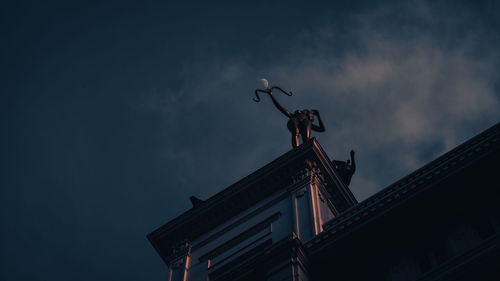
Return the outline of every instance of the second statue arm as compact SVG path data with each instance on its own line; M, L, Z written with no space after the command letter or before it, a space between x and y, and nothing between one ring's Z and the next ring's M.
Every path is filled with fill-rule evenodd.
M311 110L312 113L317 117L319 124L319 126L312 124L311 129L318 132L323 132L325 131L325 127L321 118L319 111L315 110Z

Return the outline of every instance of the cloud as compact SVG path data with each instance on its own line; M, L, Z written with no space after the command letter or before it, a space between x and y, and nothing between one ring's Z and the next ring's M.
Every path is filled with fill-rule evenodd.
M291 148L285 118L265 98L259 105L252 102L253 89L259 87L258 78L267 77L271 85L277 84L295 93L294 97L278 96L279 100L290 110L301 108L319 108L327 127L327 133L315 135L334 159L345 159L351 147L358 151L358 170L351 185L359 199L363 199L498 121L499 98L495 89L498 79L495 75L498 64L497 37L481 32L481 25L473 24L466 30L442 36L436 30L450 30L467 25L472 16L465 14L458 18L442 14L433 6L413 3L395 7L387 7L348 16L344 29L326 23L320 28L303 32L294 40L300 42L284 49L285 56L261 66L253 65L251 57L225 57L222 53L217 58L194 60L186 64L182 72L183 83L179 90L147 94L144 107L164 114L168 130L177 132L186 136L179 139L170 139L164 154L180 165L179 175L188 175L186 185L195 186L204 182L201 178L210 179L205 195L210 195L249 173ZM405 23L401 26L388 25L383 19L395 15ZM301 40L313 43L303 45ZM439 25L439 29L427 27Z

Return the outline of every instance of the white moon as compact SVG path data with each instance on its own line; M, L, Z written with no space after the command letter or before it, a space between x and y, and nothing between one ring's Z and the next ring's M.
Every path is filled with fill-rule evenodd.
M264 88L264 89L268 89L269 85L269 83L267 79L263 78L261 78L260 81L262 84Z

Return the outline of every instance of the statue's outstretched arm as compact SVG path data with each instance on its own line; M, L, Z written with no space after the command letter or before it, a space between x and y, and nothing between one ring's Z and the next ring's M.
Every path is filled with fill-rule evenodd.
M277 100L276 100L272 94L272 89L271 91L270 89L269 94L271 98L273 103L277 109L289 118L292 118L292 114L286 109L279 104ZM274 86L273 88L275 88Z
M260 92L264 93L268 93L267 92L266 90L256 89L255 92L256 98L254 98L252 99L256 102L260 102L260 97L258 93Z
M272 93L272 89L276 88L280 90L287 95L291 97L292 93L288 93L278 87L273 87L270 89L265 90L257 89L255 91L256 98L254 98L252 99L256 102L260 102L259 92L264 93L268 93L271 98L273 103L277 109L289 118L292 118L292 114L286 109L280 105L276 99L274 97Z
M258 93L260 92L263 93L268 93L271 98L273 103L277 109L289 118L292 118L292 114L286 109L280 105L273 95L272 92L273 89L277 89L289 96L291 96L292 92L289 93L277 86L274 86L269 89L264 90L258 89L255 90L255 92L256 98L252 99L256 102L260 102L260 97Z
M311 129L318 132L323 132L325 131L325 127L320 115L318 111L316 110L312 110L312 113L317 116L318 122L319 122L319 126L312 124Z
M272 91L273 89L277 89L284 93L285 94L289 96L292 96L292 92L287 92L281 88L277 86L272 86L270 90Z

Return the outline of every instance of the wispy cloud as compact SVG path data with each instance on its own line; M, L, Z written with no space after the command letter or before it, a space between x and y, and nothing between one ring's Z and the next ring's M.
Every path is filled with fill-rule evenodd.
M479 24L453 35L442 35L427 26L440 24L442 30L451 30L466 25L471 18L465 14L458 18L438 14L432 5L414 4L395 7L382 7L378 10L352 15L346 19L346 26L341 30L327 23L320 28L308 31L291 41L304 40L312 44L297 44L284 50L289 55L287 59L270 63L261 67L253 65L251 57L226 57L222 55L214 59L187 63L182 73L184 83L180 90L148 93L145 98L144 107L165 113L166 131L181 134L180 138L167 137L165 156L180 164L178 174L186 178L186 187L191 193L201 192L192 187L208 181L208 190L201 191L208 196L290 149L290 138L286 129L286 119L275 110L268 99L257 105L251 101L252 91L259 86L258 79L264 76L269 79L271 85L277 84L296 93L293 97L277 97L291 110L298 108L318 108L327 126L327 133L316 136L333 158L347 158L349 148L357 149L359 168L350 185L358 198L363 199L376 191L496 122L500 116L498 109L500 101L495 89L498 80L495 73L499 62L497 49L483 45L485 40L498 41L498 37L482 34ZM386 25L382 20L390 16L411 19L414 24L409 23L405 26Z

